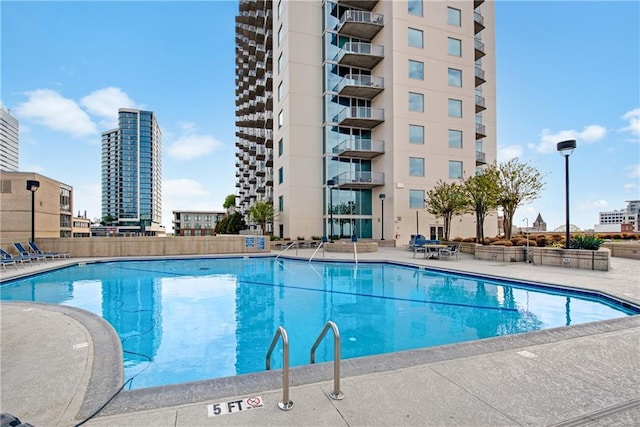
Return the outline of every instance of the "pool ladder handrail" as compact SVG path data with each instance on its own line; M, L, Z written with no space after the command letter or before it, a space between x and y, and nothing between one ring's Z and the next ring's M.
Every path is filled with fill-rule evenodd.
M289 399L289 346L288 337L285 329L281 326L279 326L272 341L266 356L266 370L270 370L271 355L277 343L279 338L282 338L283 346L283 366L282 370L283 382L283 396L282 400L278 402L278 408L284 411L288 411L292 409L294 405L293 401Z
M315 351L322 340L330 328L333 330L334 338L334 391L328 395L335 400L340 400L344 399L344 395L340 389L340 334L337 325L332 321L328 321L327 323L311 348L310 359L311 364L315 364Z
M299 246L298 241L293 241L287 245L276 257L276 259L277 259L289 249L293 246L295 245L296 247L296 256L298 256L298 250Z
M318 246L311 256L308 261L310 263L316 254L323 246L325 242L323 240Z

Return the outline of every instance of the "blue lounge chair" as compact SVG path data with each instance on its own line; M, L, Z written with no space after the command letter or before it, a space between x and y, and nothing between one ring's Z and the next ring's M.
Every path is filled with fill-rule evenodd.
M62 258L69 258L70 256L71 255L67 252L45 252L41 251L35 242L29 242L28 244L34 254L41 255L49 256L49 257L61 259Z
M20 243L13 243L13 245L21 256L24 257L29 257L33 260L34 259L40 262L40 260L46 260L47 257L44 255L40 255L31 253Z
M0 258L0 265L6 270L8 265L13 265L17 271L17 262L14 260L10 259L6 259L2 258L1 260Z
M24 262L27 261L31 263L33 258L31 257L15 256L12 255L0 248L0 256L2 260L7 260L17 262L15 263L20 262L20 264L24 266Z

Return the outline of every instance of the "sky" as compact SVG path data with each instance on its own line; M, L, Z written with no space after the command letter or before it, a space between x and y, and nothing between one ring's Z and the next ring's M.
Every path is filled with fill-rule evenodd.
M235 18L238 8L236 1L66 1L1 1L0 6L1 34L0 103L20 120L20 171L39 173L74 187L74 213L87 211L88 218L101 218L101 132L116 127L118 107L154 110L163 133L163 225L171 232L172 210L221 210L226 195L235 193ZM498 162L505 162L515 157L539 170L546 185L538 199L517 209L513 225L533 224L539 212L550 230L565 224L565 162L556 150L556 142L576 138L578 147L570 158L570 221L582 229L594 228L600 211L625 209L627 200L640 200L640 1L526 1L498 0L496 4L497 130Z

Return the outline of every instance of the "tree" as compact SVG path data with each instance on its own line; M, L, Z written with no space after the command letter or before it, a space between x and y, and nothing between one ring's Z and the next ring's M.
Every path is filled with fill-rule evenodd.
M104 216L101 221L100 224L103 226L110 226L114 222L114 218L109 214L105 216Z
M274 209L272 204L264 201L257 201L248 211L249 216L253 222L254 221L259 224L263 232L263 234L266 229L266 222L272 222L274 218Z
M476 221L476 241L479 243L484 243L484 222L487 215L496 210L499 205L498 195L499 197L499 173L496 165L491 165L484 168L481 173L470 177L463 182L463 188L469 203L469 211L475 213Z
M455 183L447 183L439 180L433 188L427 192L427 197L425 200L425 208L427 212L437 217L442 217L444 221L444 240L448 242L450 232L451 220L454 215L462 215L468 208L468 201L464 191L462 185Z
M513 221L513 217L517 208L521 205L532 201L540 197L540 193L544 187L542 176L537 169L527 164L523 164L517 159L513 159L498 166L499 179L498 186L498 201L504 212L504 221L503 226L506 239L510 239Z
M232 214L227 216L217 223L215 230L216 234L239 234L240 231L246 229L247 227L243 217L239 212L235 212Z
M236 204L236 198L235 194L229 194L225 199L223 204L223 208L226 209L234 208Z

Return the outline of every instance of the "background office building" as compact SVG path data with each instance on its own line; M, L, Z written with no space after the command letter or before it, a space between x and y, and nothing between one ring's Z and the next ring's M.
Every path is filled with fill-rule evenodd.
M11 115L10 110L4 107L0 106L0 171L17 172L19 165L19 123L17 119Z
M236 26L237 108L237 186L241 210L245 211L257 200L271 200L275 209L274 234L285 237L333 235L407 240L416 232L431 238L442 238L444 222L424 210L425 194L440 180L453 183L470 176L496 160L494 3L482 1L278 1L271 2L241 1ZM473 214L454 218L450 236L468 237L476 234ZM494 215L485 221L485 234L497 234L497 221Z
M162 165L161 158L162 142L161 133L154 112L130 109L118 109L118 127L102 133L102 218L111 217L110 225L117 226L120 232L154 235L165 232L161 226L162 216Z
M636 232L640 231L640 200L634 200L630 201L626 201L627 205L625 209L601 212L599 214L599 224L595 226L595 231L610 231L614 228L608 228L605 226L616 225L621 225L625 224L630 225L630 231L634 231Z
M226 211L191 211L187 210L183 211L177 211L173 210L173 223L174 235L179 236L210 236L215 235L215 230L217 223L221 221L226 215Z

